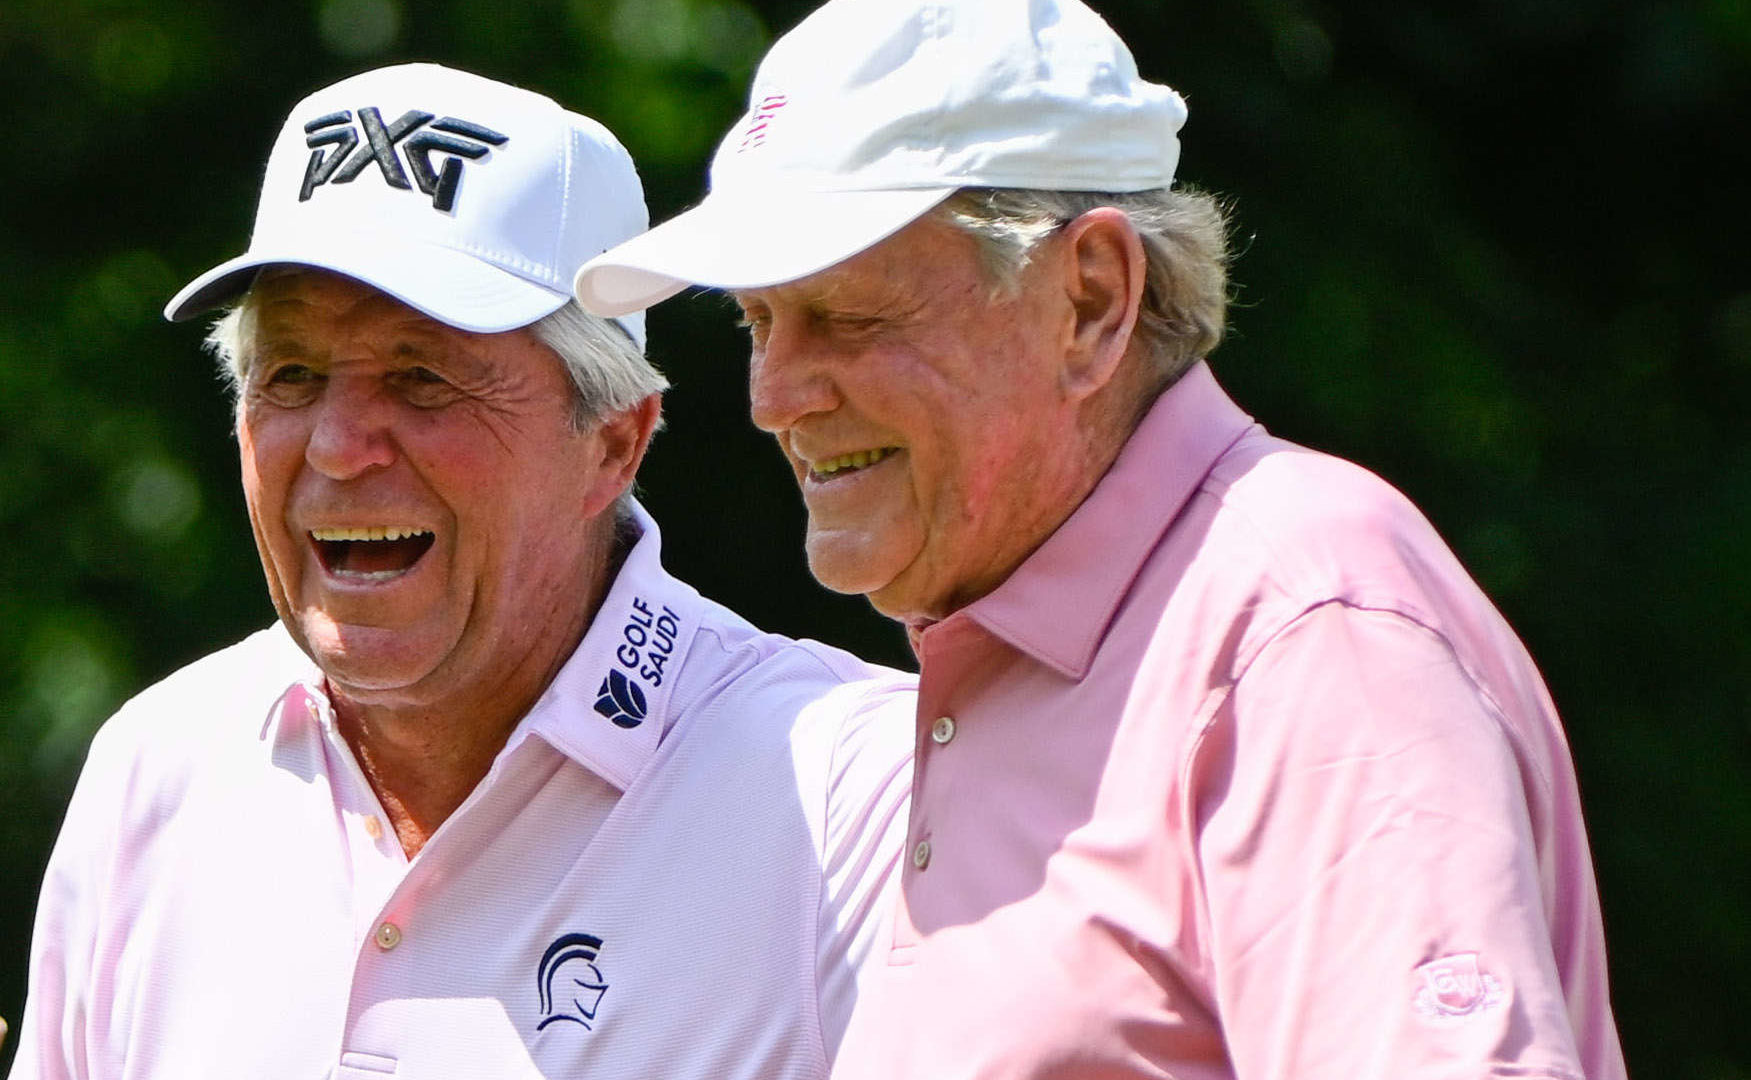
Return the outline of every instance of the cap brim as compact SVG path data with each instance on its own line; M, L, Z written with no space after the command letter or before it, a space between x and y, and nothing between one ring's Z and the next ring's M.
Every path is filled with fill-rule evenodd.
M253 246L249 253L216 266L185 286L166 306L164 314L170 321L184 321L235 299L248 289L256 272L269 265L294 264L332 271L361 281L441 322L470 332L497 333L526 326L560 308L570 298L493 266L467 254L442 246L395 240L387 236L351 234L308 237L264 246Z
M959 188L947 187L872 191L798 192L778 188L713 192L697 206L589 261L576 273L576 297L585 308L603 316L618 316L646 308L692 285L724 289L750 289L791 282L826 269L869 248L923 215Z

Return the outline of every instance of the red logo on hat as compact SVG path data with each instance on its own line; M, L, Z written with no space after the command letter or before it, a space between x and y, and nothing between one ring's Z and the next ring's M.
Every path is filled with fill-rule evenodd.
M788 102L788 98L783 94L771 94L762 98L751 111L746 129L737 152L741 153L763 145L768 127L775 116Z

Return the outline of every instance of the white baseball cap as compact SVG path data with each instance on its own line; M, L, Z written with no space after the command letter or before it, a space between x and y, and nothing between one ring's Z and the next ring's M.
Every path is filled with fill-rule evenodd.
M723 288L755 288L796 280L845 260L897 231L962 187L1119 192L1165 188L1172 184L1187 108L1174 90L1141 79L1128 48L1100 17L1078 0L831 0L774 44L755 76L747 114L731 129L712 161L709 194L698 206L586 263L576 276L576 295L586 308L606 316L636 311L694 284Z
M294 107L270 152L249 250L198 277L179 292L164 309L167 319L181 321L238 298L260 268L272 264L300 264L330 270L366 283L445 324L474 332L500 332L528 325L570 301L573 275L582 262L647 229L649 215L631 156L605 127L538 94L435 64L410 64L363 72L312 94ZM643 316L627 312L617 320L641 347L645 344Z

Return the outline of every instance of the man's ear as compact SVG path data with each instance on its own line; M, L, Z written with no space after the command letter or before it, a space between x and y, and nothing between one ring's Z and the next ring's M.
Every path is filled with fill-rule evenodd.
M1112 381L1127 351L1135 328L1145 282L1146 258L1139 232L1124 212L1114 207L1096 207L1066 224L1059 233L1067 294L1075 314L1067 346L1063 376L1065 393L1074 400L1085 399Z
M659 423L661 412L661 395L653 393L632 406L604 415L585 436L594 439L599 448L598 481L591 489L586 515L591 518L607 509L634 481Z

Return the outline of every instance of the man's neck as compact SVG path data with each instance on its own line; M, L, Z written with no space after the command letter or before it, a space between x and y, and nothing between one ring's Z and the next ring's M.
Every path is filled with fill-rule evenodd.
M379 800L407 857L412 858L486 776L519 717L488 724L458 722L456 718L429 714L420 716L363 708L337 698L335 705L338 728Z
M553 647L526 657L527 663L495 680L478 681L436 702L360 702L330 684L329 693L339 730L377 796L407 856L413 858L485 778L516 726L536 703L583 639L637 536L636 530L616 527L606 535L600 572L584 599L575 624L556 628L549 639Z

